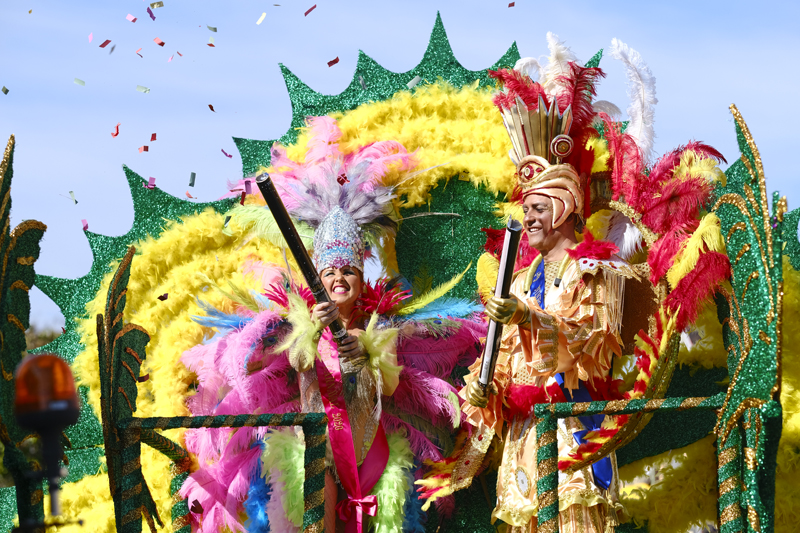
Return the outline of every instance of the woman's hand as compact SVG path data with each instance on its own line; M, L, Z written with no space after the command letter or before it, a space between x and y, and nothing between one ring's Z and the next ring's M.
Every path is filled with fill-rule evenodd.
M323 328L327 327L339 317L339 308L332 302L323 302L315 305L312 311L313 316L317 318L321 323Z
M338 348L339 358L345 362L355 363L355 360L364 357L366 354L362 346L357 337L351 335L346 338Z

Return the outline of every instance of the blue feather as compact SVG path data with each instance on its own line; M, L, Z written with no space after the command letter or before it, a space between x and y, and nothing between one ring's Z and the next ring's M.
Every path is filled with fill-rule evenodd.
M270 487L265 480L255 473L251 479L247 497L243 504L246 513L248 518L245 524L246 531L249 533L270 533L270 529L269 522L266 510L270 497ZM256 473L261 471L261 460L259 457L259 463Z
M406 471L406 478L409 488L406 494L404 508L404 517L402 527L403 533L426 533L425 523L427 522L427 514L422 509L423 502L418 498L413 471ZM415 470L420 466L415 463Z
M210 304L197 298L197 303L207 315L205 316L194 315L190 318L202 326L215 328L219 331L234 330L239 330L252 320L253 318L235 314L230 314L220 311Z
M483 306L471 300L462 298L439 298L426 306L408 315L404 318L419 320L440 317L453 317L462 318L477 312L483 311Z

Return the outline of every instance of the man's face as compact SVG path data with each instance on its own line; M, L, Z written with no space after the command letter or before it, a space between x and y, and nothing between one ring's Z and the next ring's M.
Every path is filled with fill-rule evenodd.
M536 194L531 194L524 198L523 207L523 226L528 236L529 245L534 248L540 251L547 251L556 243L551 243L554 239L552 223L553 223L553 217L552 200L548 197Z

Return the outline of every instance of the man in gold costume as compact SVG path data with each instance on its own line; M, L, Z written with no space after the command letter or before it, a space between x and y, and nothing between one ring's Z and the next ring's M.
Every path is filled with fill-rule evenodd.
M591 152L585 149L593 114L589 112L594 80L603 74L597 69L587 69L571 63L571 74L562 81L569 88L588 81L589 90L558 96L514 70L493 73L506 87L495 99L513 143L512 157L517 165L517 184L522 197L523 227L530 246L540 252L531 265L515 273L509 298L491 297L486 304L487 317L506 325L492 384L485 388L477 380L481 365L475 365L463 393L467 400L463 409L476 430L456 462L452 482L454 491L468 483L475 471L469 465L479 461L493 435L501 436L504 446L497 484L497 503L492 516L505 522L509 533L535 532L537 521L537 443L533 407L535 403L602 400L616 397L611 384L612 358L621 355L621 312L625 279L638 277L628 264L614 255L618 250L612 243L595 241L589 235L580 243L575 231L588 214L586 177L591 170ZM570 474L559 473L559 530L563 533L602 533L613 531L624 513L618 501L618 478L614 453L594 464ZM603 416L565 418L558 421L558 454L565 457L581 443L586 432L602 428Z

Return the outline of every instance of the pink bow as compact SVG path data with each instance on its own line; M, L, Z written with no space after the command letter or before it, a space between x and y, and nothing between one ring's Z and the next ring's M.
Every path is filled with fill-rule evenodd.
M339 502L336 506L336 511L338 516L342 521L346 522L348 531L352 530L353 525L355 525L355 530L359 533L363 532L363 512L370 516L375 516L377 511L377 499L375 495L369 495L362 498L350 498L349 496L344 500ZM354 524L351 520L353 509L355 509L355 519Z

